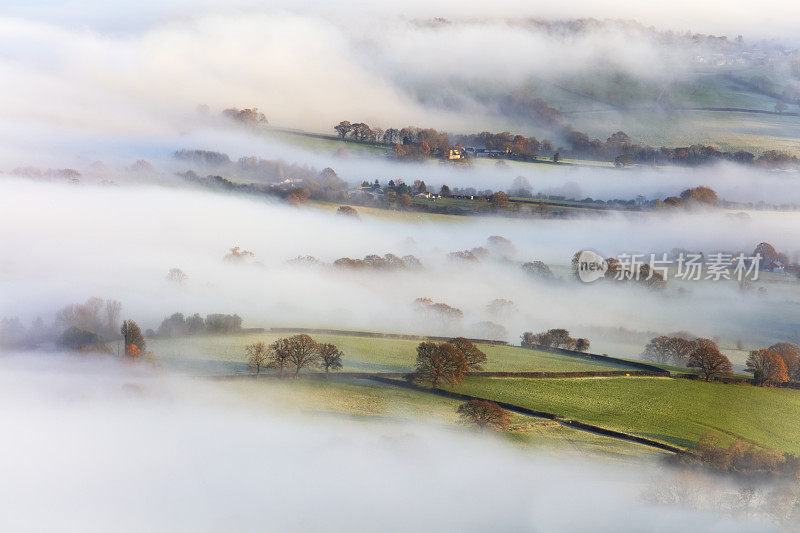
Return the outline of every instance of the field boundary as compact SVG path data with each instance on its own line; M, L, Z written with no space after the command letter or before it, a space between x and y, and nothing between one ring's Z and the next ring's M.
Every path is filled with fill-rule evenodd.
M566 371L562 372L532 371L509 372L503 371L479 371L466 373L466 377L501 378L541 379L552 378L577 378L634 376L639 377L662 377L662 373L640 370L612 370L608 371ZM328 373L322 372L306 372L298 375L302 378L320 379L331 378L354 379L370 379L374 377L389 378L405 378L414 372L336 372ZM232 379L252 379L257 378L251 373L208 376L212 379L223 380ZM273 371L269 371L258 374L257 379L266 378L291 378L294 374L288 371L281 375Z
M441 342L445 342L450 340L455 337L432 336L408 334L386 333L347 330L308 328L276 327L269 330L272 333L302 333L311 334L330 335L353 336L375 338L400 339L405 340L425 340ZM496 345L510 345L507 341L487 339L467 338L467 340L474 343Z
M691 453L685 449L655 440L586 423L571 419L568 419L554 413L535 410L513 404L441 389L434 389L423 387L404 381L374 375L367 379L390 385L429 393L449 398L467 401L474 400L488 401L496 404L506 410L529 416L553 420L563 425L596 434L639 444L678 454L691 455Z
M522 348L558 354L609 362L622 365L641 370L652 372L665 377L669 377L671 373L663 368L643 362L634 361L603 355L559 348L550 347L541 345L529 345L525 346L521 346Z

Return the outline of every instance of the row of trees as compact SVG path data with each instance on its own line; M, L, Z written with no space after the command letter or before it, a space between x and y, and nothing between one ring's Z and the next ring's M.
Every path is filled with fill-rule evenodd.
M296 378L302 369L315 367L322 368L327 373L341 369L343 353L335 345L328 343L319 343L306 334L299 334L291 337L278 339L270 345L262 341L247 345L245 349L250 370L257 377L263 369L276 369L281 377L285 370L293 372Z
M236 333L242 330L242 318L237 314L208 314L204 320L197 312L185 318L183 313L177 312L162 321L157 331L148 330L148 337L177 337L187 335Z
M703 436L694 449L695 455L676 455L673 460L685 463L699 460L706 466L714 470L748 476L783 475L796 478L800 471L800 457L789 453L783 453L775 449L761 448L752 443L737 439L726 446L722 436L714 431Z
M348 121L342 121L333 128L342 140L349 140L366 143L380 143L388 146L423 147L425 156L432 152L442 152L451 148L452 146L446 133L430 128L421 128L410 126L401 129L391 128L384 130L380 128L374 128L365 123L352 123Z
M716 344L708 339L675 335L673 336L659 336L652 339L646 345L642 354L643 359L659 364L670 364L699 369L706 380L732 375L732 366L729 358L720 352ZM753 374L753 382L758 385L775 385L790 381L800 381L800 347L790 343L781 342L767 348L754 350L750 352L746 361L746 371Z
M522 336L521 346L526 347L536 347L557 348L585 352L589 350L590 346L590 341L585 338L572 338L568 330L557 328L535 334L531 332L525 332Z
M715 342L706 338L697 338L689 339L684 336L659 336L650 340L645 347L642 356L645 360L660 364L673 364L698 369L703 378L707 381L714 379L732 376L732 365L728 357L722 354Z
M442 302L436 302L430 298L423 297L421 298L417 298L414 303L417 309L427 316L444 321L454 321L461 320L464 314L462 310Z
M382 256L375 254L366 255L363 259L354 259L345 257L335 260L331 266L342 269L367 270L373 269L376 270L397 271L404 270L419 270L423 268L422 262L415 256L411 254L401 257L391 253L387 253ZM289 261L292 264L314 266L330 266L313 256L299 256Z

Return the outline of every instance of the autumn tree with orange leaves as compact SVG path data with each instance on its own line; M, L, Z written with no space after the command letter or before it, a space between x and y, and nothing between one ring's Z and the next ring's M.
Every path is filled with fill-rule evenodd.
M146 342L139 326L132 320L125 320L122 325L120 331L124 338L125 354L132 357L138 357L146 347Z
M502 430L508 429L509 423L509 413L497 404L486 400L469 400L458 407L457 412L464 423L477 426L482 430L490 427Z
M786 365L783 358L777 353L768 349L759 349L750 352L746 362L746 371L754 374L754 384L763 385L777 384L789 381L789 376Z

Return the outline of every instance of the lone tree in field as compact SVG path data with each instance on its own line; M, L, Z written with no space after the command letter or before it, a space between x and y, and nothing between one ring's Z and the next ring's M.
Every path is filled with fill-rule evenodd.
M789 377L787 369L783 359L778 353L767 349L751 350L746 362L746 371L754 374L754 381L756 385L773 384L777 384L789 381Z
M251 371L257 376L259 375L262 368L267 366L269 362L269 348L265 342L261 341L248 345L244 348L248 357L248 364Z
M296 378L302 368L312 366L319 360L319 344L306 334L300 334L288 338L289 350L289 361L294 370L294 377Z
M695 347L689 356L687 366L693 368L698 368L706 382L717 377L728 376L732 375L732 366L728 357L721 353L714 342L709 339L700 338L695 341Z
M460 337L449 340L449 343L456 347L464 356L468 365L471 370L482 370L482 364L486 362L487 360L486 354L473 343L465 338Z
M482 430L491 427L502 430L508 429L509 423L509 413L494 402L483 400L469 400L458 407L457 412L464 423L477 425Z
M357 219L361 219L357 210L351 206L347 205L343 205L338 207L336 213L342 216L349 217Z
M124 320L120 330L124 339L125 351L126 355L137 356L145 349L146 345L144 337L138 325L132 320Z
M289 368L290 364L291 345L288 338L282 338L275 341L270 347L270 355L268 367L278 369L280 377L282 377L285 368Z
M430 383L434 389L442 382L448 383L455 386L461 383L469 369L468 363L462 352L450 343L421 342L417 348L416 376Z
M319 350L320 366L325 369L326 374L330 372L330 370L340 370L343 366L341 361L343 354L335 345L327 343L319 345Z

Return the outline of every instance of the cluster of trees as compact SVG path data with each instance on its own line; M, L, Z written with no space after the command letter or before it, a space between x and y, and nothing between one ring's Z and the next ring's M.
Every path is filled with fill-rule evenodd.
M92 331L81 329L75 326L70 326L57 338L56 345L61 349L71 351L105 353L111 353L111 349L106 345L104 339L100 336Z
M47 325L42 318L38 317L27 327L16 317L4 317L0 322L0 346L15 349L30 349L46 342L55 342L61 349L105 352L109 351L104 344L107 340L118 338L119 317L122 304L117 300L92 297L85 302L68 305L58 310L53 323Z
M204 320L197 312L185 317L183 313L177 312L166 318L162 321L157 331L147 330L148 337L160 337L165 338L178 337L187 335L236 333L241 331L242 319L238 314L208 314Z
M472 370L480 370L487 359L485 353L469 340L460 337L452 339L448 342L423 342L418 345L415 372L408 377L413 382L427 382L435 389L441 384L448 384L452 386L460 385L467 373Z
M299 334L291 337L279 339L269 345L262 341L245 346L249 369L257 377L263 369L272 369L278 371L279 375L283 376L285 370L293 372L295 379L303 368L321 367L327 373L341 369L343 353L335 345L327 343L319 343L306 334Z
M761 448L752 443L741 440L735 440L726 446L723 437L716 432L712 432L703 436L694 449L696 456L676 456L674 460L690 464L699 460L704 465L714 470L748 476L778 475L796 478L800 471L800 457L773 449Z
M79 183L81 174L78 170L70 168L56 169L43 169L31 166L13 168L11 174L15 176L36 179L57 180L65 180L71 183Z
M511 300L500 298L489 301L486 307L486 311L492 316L505 317L509 317L518 313L518 309L515 303Z
M345 257L337 259L332 265L336 267L351 269L397 270L418 270L422 268L422 263L418 258L413 255L408 255L401 257L391 253L387 253L382 257L376 254L371 254L364 257L364 259L353 259Z
M96 297L91 297L85 303L70 304L58 310L55 317L55 324L58 329L63 330L74 328L96 334L100 337L111 338L116 337L121 307L121 302L112 299L106 300Z
M446 133L429 128L427 129L410 126L401 129L391 128L384 130L380 128L374 128L365 123L352 123L348 121L343 121L333 127L340 139L372 144L382 144L388 146L395 145L395 156L401 158L409 158L424 157L449 150L452 146Z
M265 159L254 156L241 157L234 163L227 153L204 150L192 150L182 149L174 153L173 157L179 161L198 169L219 172L253 180L260 183L276 183L288 179L299 181L312 180L328 177L329 169L325 169L321 172L311 166L288 163L280 159L275 160Z
M778 252L770 243L762 242L757 245L753 251L753 256L757 255L761 257L761 265L765 266L770 264L779 263L785 266L791 265L791 260L787 254L782 252Z
M715 342L709 339L697 338L685 333L678 335L653 337L646 345L642 354L642 359L659 364L668 364L698 368L706 380L732 375L731 361L720 352ZM749 353L746 363L746 371L753 374L753 382L757 385L776 385L790 381L800 381L800 347L790 343L781 342L767 348L754 350Z
M669 336L663 335L651 339L646 345L642 354L642 359L659 364L670 364L678 366L684 366L688 363L689 357L695 348L695 344L696 336L689 339L679 336Z
M391 253L388 253L381 256L374 254L367 255L364 259L354 259L345 257L337 259L331 266L345 269L364 270L368 269L383 270L419 270L423 268L421 261L415 256L411 254L401 257ZM315 266L328 266L327 264L313 256L299 256L289 261L291 264Z
M784 342L773 345L765 349L754 350L749 353L746 363L746 371L753 374L753 380L756 385L776 385L790 381L800 381L800 347L794 344Z
M704 186L700 186L687 189L680 193L679 197L671 196L664 199L663 201L657 199L652 205L657 208L664 207L690 207L696 205L703 205L714 206L718 205L720 201L716 192L711 188Z
M484 147L490 150L497 150L505 153L512 158L523 160L535 157L541 153L548 155L553 152L553 146L551 141L545 139L541 142L534 137L528 137L518 134L513 134L509 132L493 133L485 131L477 134L456 136L455 138L460 144L468 146Z
M614 257L610 257L605 260L607 265L607 269L603 275L603 279L621 283L631 283L651 289L661 290L665 288L667 281L662 272L655 269L651 268L649 264L627 264ZM575 279L580 279L580 257L583 251L578 251L574 255L571 261L571 270Z
M422 297L415 300L415 305L424 315L444 321L455 321L463 318L463 311L457 308L441 302L436 302L431 299L432 298Z
M266 117L263 113L259 112L257 108L247 108L243 109L229 108L222 111L222 116L236 121L249 126L268 125L268 121Z
M496 235L489 236L484 246L479 246L466 250L455 251L448 254L448 258L452 260L472 263L479 262L490 257L505 261L510 261L516 253L516 248L510 240L502 236Z
M557 348L585 352L589 350L590 346L590 341L585 338L572 338L568 330L556 328L543 332L535 334L531 332L525 332L522 336L521 345L525 347L536 347Z
M231 262L239 263L244 262L248 259L256 257L252 251L244 249L238 246L233 246L235 247L230 248L227 253L223 256L223 260Z
M548 265L541 261L537 261L527 262L522 264L522 268L525 273L534 278L542 280L550 280L554 279L554 275Z
M485 131L477 134L455 136L456 144L452 144L447 134L436 130L410 127L399 130L392 128L385 130L371 128L367 124L344 121L334 127L341 138L361 142L394 145L394 157L398 159L416 160L439 155L452 148L460 149L464 145L480 147L500 151L505 157L522 160L531 160L544 153L556 163L565 155L572 157L603 161L614 161L617 166L626 166L632 163L695 166L723 161L772 167L797 166L798 158L785 153L773 150L764 152L758 159L753 153L745 151L727 152L711 146L698 144L677 148L662 147L658 148L634 143L629 135L622 131L615 132L604 141L590 136L566 123L562 114L526 89L521 89L501 102L501 107L505 112L528 117L538 124L552 130L568 144L568 149L561 147L554 149L551 141L506 132L494 133Z
M269 183L238 183L219 175L209 175L202 177L192 169L178 175L190 183L206 188L252 195L262 195L280 198L292 205L300 205L309 199L336 202L344 201L347 197L347 184L339 178L333 169L327 168L319 172L305 167L296 167L302 168L302 172L294 170L290 172L292 177L284 178L265 178L273 173L263 171L264 160L258 160L259 164L250 172L237 172L247 177L251 172L257 176L260 181L265 181ZM283 169L277 174L285 176L284 168L281 163L278 168Z

